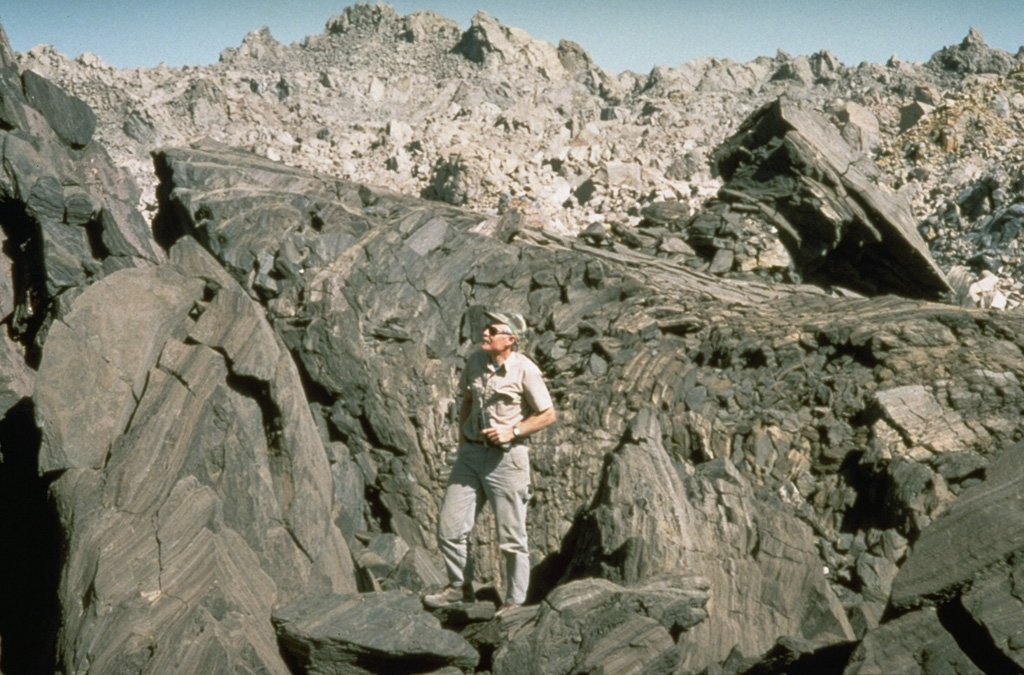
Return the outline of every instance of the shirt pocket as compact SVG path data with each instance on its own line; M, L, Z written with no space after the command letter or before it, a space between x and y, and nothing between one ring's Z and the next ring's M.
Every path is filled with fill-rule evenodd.
M519 401L503 391L495 391L491 397L489 406L492 411L495 418L503 423L509 424L516 423L521 420L521 405Z
M513 380L505 379L497 383L490 399L495 410L505 418L514 417L519 417L522 413L522 389L519 383Z

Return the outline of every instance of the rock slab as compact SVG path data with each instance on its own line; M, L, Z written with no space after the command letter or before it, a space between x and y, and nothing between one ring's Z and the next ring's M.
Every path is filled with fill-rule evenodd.
M273 622L283 647L296 667L309 675L395 673L424 673L452 666L462 672L472 672L480 658L475 649L458 634L441 628L439 621L424 610L419 598L400 591L387 591L378 593L339 595L320 595L301 598L274 611Z
M933 300L951 289L917 230L907 201L879 185L880 170L866 157L850 148L837 130L823 116L803 108L784 96L766 105L745 120L737 133L715 151L714 161L725 182L717 197L723 202L696 220L715 235L746 214L774 226L789 250L796 268L807 278L840 285L871 295L890 293ZM713 225L715 217L724 219L724 224Z
M253 304L207 254L188 238L171 251L172 265L117 271L85 290L64 319L54 324L39 370L36 418L46 435L40 467L54 477L50 490L68 546L58 590L61 619L57 662L69 671L158 673L178 668L200 673L239 669L286 674L270 621L271 607L309 592L342 592L356 589L351 556L342 535L324 515L332 512L331 473L293 362Z

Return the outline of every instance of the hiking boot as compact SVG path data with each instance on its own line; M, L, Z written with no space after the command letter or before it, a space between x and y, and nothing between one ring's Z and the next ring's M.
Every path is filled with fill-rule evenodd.
M495 616L498 617L502 616L520 607L521 605L517 603L509 601L506 601L499 606L495 613Z
M449 585L437 593L427 595L423 597L423 602L426 607L436 609L460 603L468 599L467 594L463 588L453 585Z

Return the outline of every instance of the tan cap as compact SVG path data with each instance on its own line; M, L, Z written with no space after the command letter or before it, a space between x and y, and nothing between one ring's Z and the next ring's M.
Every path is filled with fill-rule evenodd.
M494 311L485 311L484 314L495 322L506 325L512 333L517 339L521 339L527 328L524 318L519 314L510 312Z

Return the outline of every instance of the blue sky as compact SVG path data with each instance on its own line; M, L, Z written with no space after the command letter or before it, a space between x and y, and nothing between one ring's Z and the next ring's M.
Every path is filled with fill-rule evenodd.
M477 9L483 9L506 25L520 27L534 37L556 43L563 38L582 44L599 66L616 73L629 69L645 74L655 65L674 66L694 58L709 56L747 61L761 55L772 56L780 49L797 56L829 48L847 66L863 61L884 62L893 54L906 61L924 61L943 46L959 43L973 25L990 45L1015 53L1024 42L1024 0L652 0L554 0L519 2L480 0L396 0L390 3L401 15L429 8L466 26ZM267 26L275 38L286 44L322 32L328 19L353 3L344 1L198 0L5 0L0 9L0 19L15 50L23 51L43 42L71 57L90 51L117 67L155 66L163 61L171 66L213 64L225 47L237 47L246 33Z

